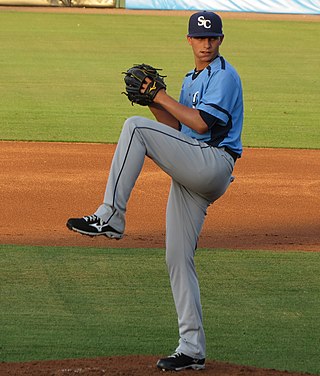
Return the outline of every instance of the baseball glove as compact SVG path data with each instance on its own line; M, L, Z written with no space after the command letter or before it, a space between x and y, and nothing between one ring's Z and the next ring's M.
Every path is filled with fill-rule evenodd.
M127 96L132 105L135 103L143 106L147 106L153 103L155 97L158 92L162 89L166 89L166 85L163 79L165 76L159 74L158 71L159 69L146 64L136 64L125 72L121 72L125 75L124 79L126 87L126 91L122 93ZM151 81L148 85L143 93L141 92L142 86L145 82L146 78L149 78Z

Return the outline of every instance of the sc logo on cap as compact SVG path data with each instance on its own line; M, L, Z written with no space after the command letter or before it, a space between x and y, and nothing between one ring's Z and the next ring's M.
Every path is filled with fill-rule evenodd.
M208 29L211 27L211 20L203 18L205 17L203 16L199 16L198 19L198 26L202 26Z

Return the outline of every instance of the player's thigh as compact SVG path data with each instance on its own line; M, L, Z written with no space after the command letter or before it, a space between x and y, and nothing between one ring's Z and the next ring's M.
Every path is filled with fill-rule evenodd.
M126 121L126 126L129 127L131 134L140 137L146 148L146 155L152 159L162 169L176 180L182 183L190 179L190 183L195 177L195 175L199 175L199 171L203 172L208 162L203 156L203 148L211 149L207 145L199 143L199 141L191 138L170 127L152 120L140 117L132 117Z

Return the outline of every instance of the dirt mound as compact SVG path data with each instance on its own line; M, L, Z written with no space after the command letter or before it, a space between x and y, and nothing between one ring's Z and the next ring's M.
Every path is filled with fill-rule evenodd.
M24 363L2 363L0 366L1 376L68 376L73 375L98 376L147 376L167 374L169 375L173 372L165 373L156 368L157 358L152 356L124 356L122 357L111 357L91 359L62 360L56 361L47 361ZM301 376L301 373L290 373L286 371L280 371L244 366L240 366L227 363L212 361L206 362L206 369L200 372L198 376L208 376L212 375L217 376L243 376L247 375L254 376ZM194 374L192 370L179 371L179 376Z

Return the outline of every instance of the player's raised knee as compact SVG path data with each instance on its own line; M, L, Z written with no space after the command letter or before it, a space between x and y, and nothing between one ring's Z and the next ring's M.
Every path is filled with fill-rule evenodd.
M137 127L141 122L143 118L140 116L133 116L125 120L123 127L126 128L128 128L132 130L132 129Z

